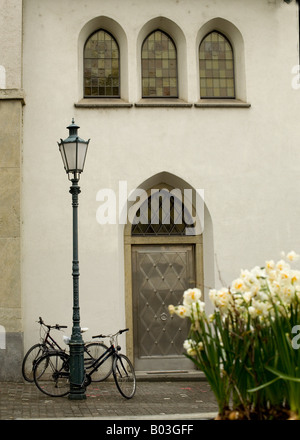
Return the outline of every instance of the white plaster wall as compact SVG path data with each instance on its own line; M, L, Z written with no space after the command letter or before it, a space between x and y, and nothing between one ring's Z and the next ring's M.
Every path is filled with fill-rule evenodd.
M298 129L300 91L292 88L292 67L298 64L297 8L295 2L288 5L282 1L256 0L155 0L151 1L98 0L82 1L62 0L24 0L24 87L26 94L26 106L24 110L23 179L23 258L22 281L24 308L25 342L27 346L36 341L38 325L33 323L42 315L46 321L72 325L72 279L71 274L72 246L72 221L71 196L56 142L68 135L66 128L73 116L80 127L79 136L91 139L85 170L80 182L79 229L80 290L81 324L90 328L87 338L94 333L113 331L125 325L123 227L119 225L99 225L96 220L97 203L95 194L104 187L117 191L119 181L126 180L130 191L150 177L165 170L188 182L193 188L204 188L206 203L213 223L216 270L215 286L220 286L220 278L227 284L239 273L240 268L250 268L268 258L278 258L282 249L300 251L299 217L300 211L299 159L300 154ZM134 104L140 99L139 62L141 34L149 22L160 17L165 17L176 25L182 38L180 74L186 78L181 97L191 103L199 100L197 69L197 40L200 30L208 21L220 17L231 22L243 36L245 79L243 96L251 104L251 108L139 108L97 109L75 108L73 104L81 100L78 52L81 30L95 17L107 17L117 23L127 39L126 84L123 98Z

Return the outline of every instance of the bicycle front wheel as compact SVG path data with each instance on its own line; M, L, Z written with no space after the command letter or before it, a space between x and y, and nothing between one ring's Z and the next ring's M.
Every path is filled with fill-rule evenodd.
M22 374L24 379L29 382L34 382L33 371L38 359L48 352L46 345L40 344L35 344L29 349L24 357L22 364Z
M54 397L62 397L68 394L70 390L69 374L69 357L67 354L60 352L51 352L39 359L36 364L34 370L34 381L38 389L45 394Z
M136 389L136 378L133 366L131 362L125 355L121 354L117 354L114 359L113 364L113 374L116 385L118 389L122 396L128 399L132 398L134 396Z
M104 344L99 342L89 343L85 345L84 350L84 365L88 372L89 369L93 367L94 362L97 360L107 351L108 347ZM100 365L98 369L91 374L91 380L94 382L98 382L103 381L108 378L112 371L113 359L111 355L104 363Z

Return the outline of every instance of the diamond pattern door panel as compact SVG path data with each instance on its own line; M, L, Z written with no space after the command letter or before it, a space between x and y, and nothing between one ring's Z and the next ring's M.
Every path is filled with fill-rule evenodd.
M176 370L184 368L192 369L193 365L183 354L183 342L187 337L189 329L189 321L169 314L167 307L171 304L175 305L181 303L184 290L194 285L194 265L193 246L188 246L170 245L166 246L133 246L133 289L135 356L135 365L138 370Z

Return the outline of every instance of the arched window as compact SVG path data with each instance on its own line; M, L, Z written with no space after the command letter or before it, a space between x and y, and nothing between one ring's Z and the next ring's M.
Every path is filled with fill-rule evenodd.
M84 49L84 97L89 98L89 97L104 98L120 97L120 63L119 48L117 43L113 36L102 28L91 35L86 42Z
M165 33L159 30L156 30L149 35L145 40L142 46L142 98L152 98L178 97L177 66L177 56L175 44L171 38Z
M201 98L235 98L234 59L232 46L226 37L222 34L216 31L211 31L202 41L200 45L199 55L200 85L200 92Z

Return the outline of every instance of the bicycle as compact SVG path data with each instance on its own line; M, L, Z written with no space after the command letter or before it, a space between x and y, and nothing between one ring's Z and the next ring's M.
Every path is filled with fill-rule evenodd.
M103 364L112 360L112 371L115 383L120 394L128 400L134 396L136 389L136 378L133 365L128 357L120 353L121 348L118 344L118 336L130 329L123 329L114 334L108 335L101 335L93 336L93 338L110 338L110 346L98 358L94 360L90 366L90 371L85 373L84 386L88 387L92 381L92 377ZM63 397L70 393L70 373L69 362L70 358L66 353L57 351L46 354L36 362L34 369L34 381L38 389L48 396L55 397ZM75 384L80 386L83 384Z
M51 330L60 330L68 327L66 326L57 324L53 326L44 323L44 322L40 316L38 322L40 325L40 338L41 342L33 345L27 352L24 357L22 364L22 374L24 379L30 383L34 382L33 372L35 365L40 358L51 352L59 351L60 352L65 352L65 351L50 334ZM84 344L84 360L85 368L89 368L93 364L93 360L98 358L102 353L106 351L108 347L103 342L89 342ZM107 363L104 368L103 368L97 372L93 379L94 382L99 382L104 380L112 373L112 361L111 364ZM63 336L64 341L67 345L70 339L70 338L66 336ZM83 332L89 330L84 328L80 330ZM42 336L42 331L44 331L44 336Z

